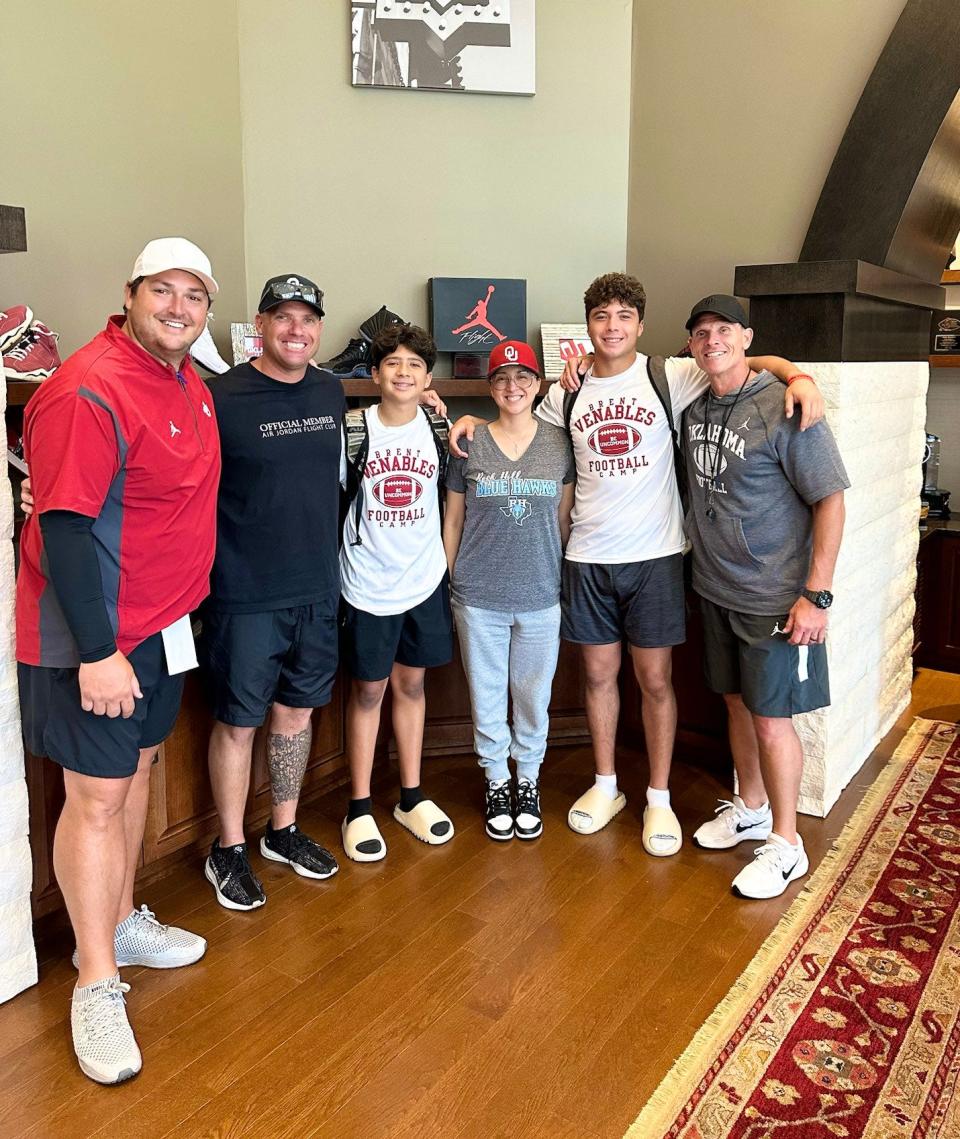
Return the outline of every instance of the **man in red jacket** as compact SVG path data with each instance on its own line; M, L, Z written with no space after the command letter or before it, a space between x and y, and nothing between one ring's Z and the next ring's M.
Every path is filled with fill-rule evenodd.
M145 826L150 767L178 714L184 671L194 663L189 614L207 594L215 541L215 513L220 454L212 397L192 366L187 351L203 330L216 286L206 254L183 237L151 240L137 259L124 295L124 311L45 382L27 407L23 435L36 509L24 527L17 590L17 653L25 738L30 752L51 757L64 768L65 800L54 842L54 867L76 937L78 978L72 1001L73 1044L83 1072L100 1083L118 1083L138 1073L142 1060L126 1014L118 966L135 964L166 968L190 964L206 952L202 937L158 923L147 907L133 909L133 883Z

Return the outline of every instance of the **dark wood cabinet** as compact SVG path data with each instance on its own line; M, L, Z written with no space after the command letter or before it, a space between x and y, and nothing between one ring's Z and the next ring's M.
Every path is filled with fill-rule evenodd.
M960 520L940 524L922 537L918 554L915 629L915 661L918 666L960 673Z

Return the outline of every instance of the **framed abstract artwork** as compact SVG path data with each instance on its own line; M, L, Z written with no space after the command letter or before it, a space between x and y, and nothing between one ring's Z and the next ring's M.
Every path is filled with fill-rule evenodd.
M351 65L353 86L478 93L533 95L535 91L535 0L351 0Z

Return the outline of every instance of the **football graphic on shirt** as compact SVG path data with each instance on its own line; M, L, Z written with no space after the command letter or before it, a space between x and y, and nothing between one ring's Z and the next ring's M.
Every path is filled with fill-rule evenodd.
M709 478L715 478L724 472L728 466L726 458L723 454L715 443L698 443L694 450L694 460L697 468L701 474Z
M592 432L587 441L588 445L595 453L607 457L613 457L625 455L634 450L640 443L642 438L641 434L634 426L624 423L609 423L601 426Z
M406 474L392 474L374 484L373 489L373 494L377 501L386 507L396 509L408 507L418 500L423 492L423 486L418 480Z

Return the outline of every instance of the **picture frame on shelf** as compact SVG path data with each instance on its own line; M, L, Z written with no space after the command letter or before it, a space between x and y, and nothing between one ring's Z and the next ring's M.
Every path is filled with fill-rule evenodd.
M541 323L541 335L544 375L547 380L554 380L559 378L568 359L593 353L593 348L587 332L587 323Z
M262 338L253 323L235 322L231 324L231 337L234 367L238 365L260 356L263 350Z

